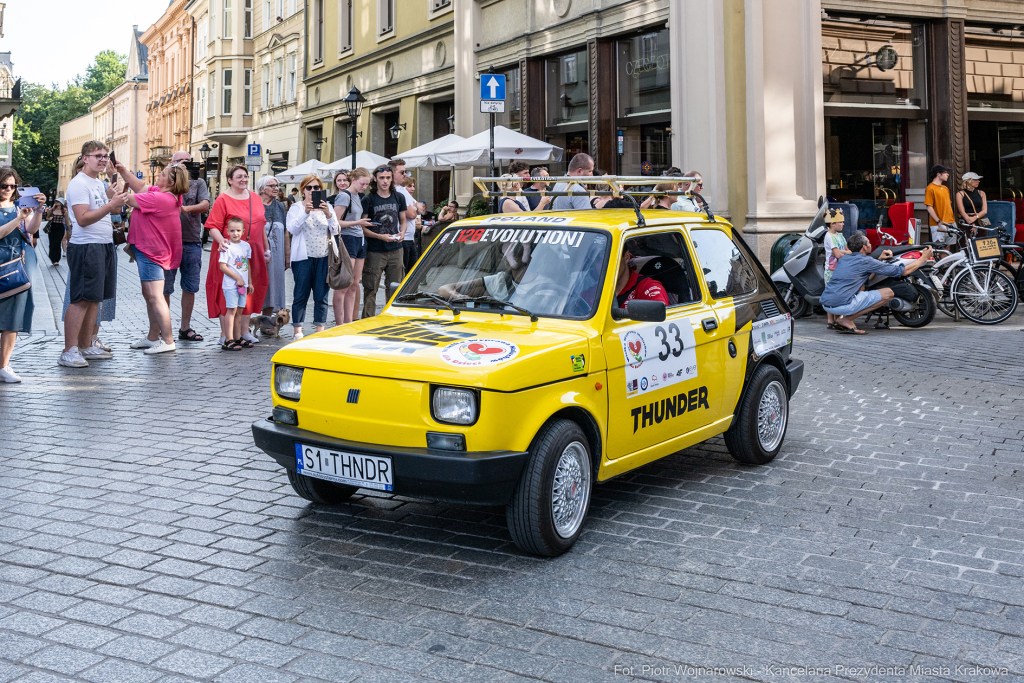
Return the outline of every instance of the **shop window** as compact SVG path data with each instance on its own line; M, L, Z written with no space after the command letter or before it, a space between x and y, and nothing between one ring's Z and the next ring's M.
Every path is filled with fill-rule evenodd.
M618 40L617 49L618 116L622 118L639 115L670 112L670 61L668 28Z
M506 78L506 89L505 112L496 116L496 123L518 132L521 128L521 78L519 66L503 72Z
M1024 109L1024 39L1009 27L997 28L966 26L965 31L966 56L965 75L969 109L979 111L991 109Z
M755 273L738 247L726 233L716 229L700 229L691 231L690 236L710 294L715 299L741 295L755 291L757 287L757 279Z
M988 200L1018 201L1024 197L1024 123L1017 121L983 120L969 120L970 161L968 169L982 176L980 189L986 193ZM1018 224L1022 220L1018 213Z
M547 59L545 80L546 94L547 127L571 124L584 123L589 120L588 104L589 100L589 73L586 49L580 51Z
M848 18L832 16L822 20L822 63L824 101L826 105L876 105L921 108L927 107L926 88L926 50L924 25L893 21L876 18Z

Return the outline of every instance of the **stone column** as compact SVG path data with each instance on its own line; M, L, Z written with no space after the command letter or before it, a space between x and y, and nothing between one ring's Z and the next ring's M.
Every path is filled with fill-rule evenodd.
M930 23L928 32L931 45L930 79L928 96L930 109L933 119L930 127L931 145L934 163L940 163L952 169L949 183L952 190L957 188L957 179L969 170L969 147L968 140L964 21L960 19L942 19Z
M615 72L615 44L610 40L590 39L587 45L590 89L589 96L589 151L595 162L595 170L602 169L610 173L615 173L616 163L616 149L615 106L616 98L612 95L616 89ZM572 159L562 159L567 162Z
M745 0L745 40L748 212L744 234L762 262L768 263L771 245L783 233L804 231L817 209L817 198L825 193L824 126L821 51L820 0L774 0L768 8L759 0Z
M454 101L455 133L464 137L471 137L477 130L475 123L479 116L476 49L480 33L480 9L478 3L470 0L456 0L454 4L454 38L453 42L454 58L454 80L455 96ZM456 197L460 207L465 207L475 191L472 181L473 170L456 171L455 178Z
M729 182L726 141L725 57L722 36L725 28L722 0L687 0L669 3L670 66L673 86L671 91L672 163L685 172L695 170L701 173L705 184L702 194L716 214L728 215L728 190Z

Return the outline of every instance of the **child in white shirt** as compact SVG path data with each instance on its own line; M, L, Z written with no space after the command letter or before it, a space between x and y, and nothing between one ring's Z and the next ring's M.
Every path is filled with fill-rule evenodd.
M241 312L245 308L248 294L255 290L249 282L249 261L252 256L250 244L241 240L244 230L244 223L241 218L233 217L227 220L226 230L229 240L226 250L220 253L219 267L224 276L222 285L226 306L227 327L232 331L231 338L225 340L222 349L236 351L244 348L241 342L243 316Z

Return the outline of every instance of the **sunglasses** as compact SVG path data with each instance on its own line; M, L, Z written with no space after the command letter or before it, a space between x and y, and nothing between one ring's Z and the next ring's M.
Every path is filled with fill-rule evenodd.
M0 189L9 190L14 189L18 186L14 184L3 184L5 185L0 185Z
M315 191L323 189L319 186L306 185L305 190L308 191Z
M383 166L376 169L375 168L374 174L382 173L383 172L391 172L391 168L387 166Z

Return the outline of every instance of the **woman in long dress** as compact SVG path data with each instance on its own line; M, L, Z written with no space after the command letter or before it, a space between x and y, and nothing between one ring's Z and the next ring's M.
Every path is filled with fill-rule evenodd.
M224 233L227 221L231 217L240 217L244 224L243 240L250 244L253 256L250 261L250 283L254 289L248 295L245 307L242 312L242 329L248 329L251 314L261 314L268 287L268 273L267 262L270 258L270 253L267 249L264 229L266 221L263 203L258 195L248 189L249 177L246 166L236 165L227 170L227 188L216 199L204 227L218 246L212 247L206 285L209 318L219 318L222 334L219 345L232 335L225 318L226 304L222 289L223 274L219 267L220 250L226 250L227 238ZM248 331L242 338L241 345L245 348L250 348L259 341Z
M259 178L256 183L256 187L264 206L264 212L266 220L265 231L267 248L271 254L268 263L268 287L262 314L271 315L276 311L285 307L285 271L286 267L285 250L285 227L287 208L279 199L279 182L272 176L267 175Z

